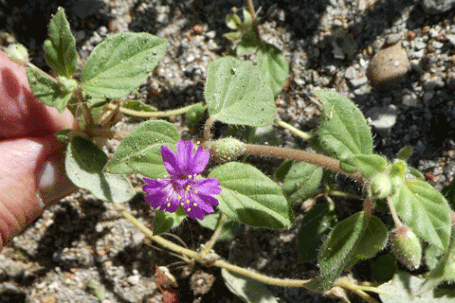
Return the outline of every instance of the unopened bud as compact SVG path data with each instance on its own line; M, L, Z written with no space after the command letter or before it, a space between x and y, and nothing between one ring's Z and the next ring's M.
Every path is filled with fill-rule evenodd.
M225 138L219 140L214 143L214 148L213 148L215 160L223 162L230 161L244 154L245 147L244 146L245 144L238 140L233 138Z
M422 250L421 243L419 239L409 227L404 225L399 227L391 236L391 250L394 255L401 263L407 267L412 270L416 269L420 266L422 255Z
M370 184L370 194L375 198L384 198L392 194L393 186L391 178L388 174L384 173L378 173L378 174L374 176Z
M14 44L10 44L6 50L6 52L11 60L21 65L27 65L27 64L29 60L29 56L28 51L25 46L19 43L12 43Z

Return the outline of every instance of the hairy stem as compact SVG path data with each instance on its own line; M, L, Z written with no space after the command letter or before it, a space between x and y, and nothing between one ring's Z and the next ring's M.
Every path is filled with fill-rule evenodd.
M204 126L203 137L204 135L204 141L208 141L212 138L211 129L216 120L216 115L213 116L210 116L207 120Z
M344 174L357 181L363 184L364 180L360 173L349 174L340 169L340 161L320 154L312 153L301 150L289 149L279 147L260 145L249 144L245 144L245 154L268 157L286 159L314 164L333 171Z
M392 201L390 197L387 197L387 202L389 209L391 213L391 215L395 225L397 228L403 225L403 224L399 218L397 214L394 206Z
M201 102L194 104L184 107L178 109L165 111L149 112L145 112L137 111L129 109L122 107L119 108L119 111L125 114L126 114L140 118L153 118L166 117L179 115L184 114L187 112L193 107L197 105L202 104L202 102ZM116 110L117 106L113 104L107 104L106 107L112 110Z
M260 36L258 28L257 23L256 17L252 0L246 0L247 6L250 14L252 18L252 20L253 28L254 28L257 40L260 41Z

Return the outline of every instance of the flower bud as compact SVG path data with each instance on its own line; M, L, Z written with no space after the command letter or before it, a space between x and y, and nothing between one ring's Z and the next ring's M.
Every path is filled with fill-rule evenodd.
M401 263L407 267L412 270L416 269L420 266L422 255L422 250L421 243L419 239L409 227L404 225L399 227L392 235L390 239L391 243L391 251L394 255Z
M244 143L236 139L232 138L225 138L219 140L215 142L213 148L215 160L224 162L232 160L240 156L244 153Z
M19 43L13 43L15 44L10 44L6 50L6 52L11 60L17 63L22 65L26 65L27 64L29 60L29 56L28 51L25 46Z
M392 181L389 175L385 173L377 173L373 178L370 184L370 194L375 198L384 198L392 194L393 186Z

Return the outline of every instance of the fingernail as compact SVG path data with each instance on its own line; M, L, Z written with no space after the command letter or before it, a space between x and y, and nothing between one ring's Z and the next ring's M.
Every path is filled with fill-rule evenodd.
M60 151L53 154L44 164L40 174L39 183L39 197L43 203L43 208L51 205L55 203L66 196L77 190L77 187L70 181L66 175L65 171L63 151Z

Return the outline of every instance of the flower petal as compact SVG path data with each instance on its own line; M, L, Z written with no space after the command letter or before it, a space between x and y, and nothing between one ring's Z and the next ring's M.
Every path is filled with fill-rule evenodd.
M199 174L203 172L207 165L210 159L210 152L204 150L203 147L199 147L196 152L192 160L191 165L191 174Z
M206 212L197 206L196 207L192 205L189 207L183 207L184 211L188 214L188 216L194 219L198 219L203 220Z
M176 177L179 173L179 168L178 157L170 147L166 146L162 145L164 146L161 146L161 152L164 164L164 165L166 169L172 177Z
M189 140L190 141L179 140L177 143L177 159L180 170L179 173L186 174L192 174L189 170L190 165L192 157L193 149L193 142Z
M214 178L209 178L201 180L200 180L197 185L197 189L200 193L208 195L216 195L220 194L222 190L219 186L220 186L220 183L218 179Z

